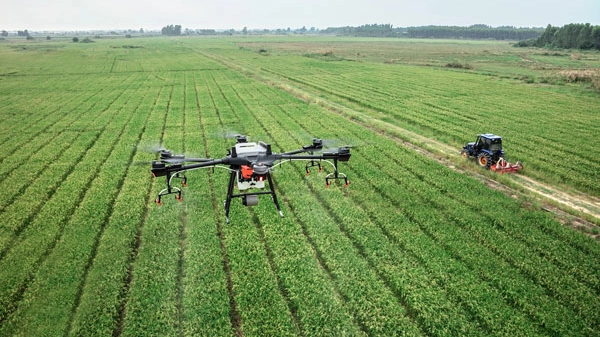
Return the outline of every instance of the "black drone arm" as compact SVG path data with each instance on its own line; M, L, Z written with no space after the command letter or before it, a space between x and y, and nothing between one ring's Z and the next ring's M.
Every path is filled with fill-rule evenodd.
M211 167L222 164L226 164L226 159L203 159L195 164L184 165L180 162L177 164L172 164L167 160L157 161L153 161L151 171L154 177L169 176L176 173L189 170L202 168ZM190 162L194 162L193 160Z
M185 158L182 156L171 156L165 157L161 156L161 161L153 161L151 171L154 177L166 176L170 177L172 174L190 170L210 167L214 167L218 165L228 165L232 166L253 165L248 157L226 157L221 159L199 158ZM313 145L303 147L303 149L279 154L271 154L261 159L263 161L272 163L279 160L332 160L336 163L335 167L337 170L337 161L345 162L349 160L351 155L349 147L345 147L332 151L324 152L320 154L301 154L299 153L309 152L322 148L317 144L313 143ZM185 162L192 162L193 164L184 165Z
M343 147L333 151L324 152L318 155L312 154L301 155L295 154L278 154L279 158L276 160L306 160L311 161L306 166L306 174L310 174L310 167L317 166L321 172L321 166L320 161L324 160L328 161L333 159L333 164L334 172L327 175L325 179L326 181L326 187L330 186L332 180L343 179L347 187L349 183L346 175L338 171L338 161L346 162L349 161L351 155L349 147Z
M336 151L323 152L322 154L312 154L302 155L291 153L286 153L280 154L278 159L285 160L320 160L324 159L327 160L344 161L349 161L351 155L350 151L348 147L338 148ZM301 152L307 152L306 150Z

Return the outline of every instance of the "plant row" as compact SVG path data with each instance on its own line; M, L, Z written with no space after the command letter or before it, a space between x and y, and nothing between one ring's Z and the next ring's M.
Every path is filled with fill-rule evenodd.
M54 329L64 334L72 310L81 287L82 276L90 262L97 235L90 235L90 231L97 233L102 230L104 221L110 212L112 200L122 180L122 173L115 169L116 156L124 151L130 151L130 147L118 142L134 116L130 114L119 114L119 110L106 108L101 114L99 118L86 126L98 126L100 132L96 133L88 132L83 134L92 138L91 142L81 144L82 155L73 157L77 162L60 185L26 227L22 229L12 246L2 261L3 283L1 289L3 293L2 299L8 302L1 307L8 309L3 315L7 322L1 328L5 331L38 334L42 331ZM56 284L68 284L72 283L67 287L56 287ZM126 165L118 165L122 171ZM60 311L53 306L58 304ZM47 299L38 301L41 297ZM135 88L130 94L135 93Z
M585 308L588 305L584 303L583 303L582 299L586 298L586 296L590 296L591 294L589 293L585 294L591 290L584 290L586 289L585 286L583 288L579 288L583 290L582 297L579 301L579 303L578 305ZM593 322L597 319L593 313L593 311L588 311L588 314L589 322ZM570 295L568 295L561 299L561 301L568 300L568 296ZM541 266L538 262L537 267L542 266L548 262L542 262ZM568 285L568 282L566 280L565 283L562 285L564 286ZM593 310L594 306L593 303L590 308ZM284 124L289 125L289 121ZM593 269L588 270L593 272ZM536 279L539 281L542 279ZM581 309L585 311L587 309ZM492 220L491 218L487 220ZM523 272L526 274L527 274L527 272ZM417 191L418 191L418 189L414 190ZM556 223L553 224L556 226ZM375 160L375 158L372 159ZM306 119L309 120L311 119ZM446 190L448 189L447 187ZM423 200L426 201L428 200ZM548 220L543 220L546 221ZM556 258L558 257L553 257Z

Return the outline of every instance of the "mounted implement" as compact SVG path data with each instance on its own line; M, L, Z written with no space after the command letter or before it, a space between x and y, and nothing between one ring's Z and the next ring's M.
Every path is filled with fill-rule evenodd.
M466 159L469 158L476 158L478 165L499 173L513 173L523 168L523 165L519 161L515 164L509 163L504 157L504 152L502 148L502 137L492 134L481 134L477 136L476 141L466 144L461 151L461 156Z

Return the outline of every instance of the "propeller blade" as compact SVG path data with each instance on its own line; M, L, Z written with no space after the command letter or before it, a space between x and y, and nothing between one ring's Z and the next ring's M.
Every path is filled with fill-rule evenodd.
M234 130L226 130L228 129L224 130L218 135L221 137L228 139L232 139L236 138L241 135L243 135L244 134Z
M147 153L158 153L163 151L167 151L167 149L163 147L161 143L159 142L153 142L149 143L144 143L137 145L137 149Z

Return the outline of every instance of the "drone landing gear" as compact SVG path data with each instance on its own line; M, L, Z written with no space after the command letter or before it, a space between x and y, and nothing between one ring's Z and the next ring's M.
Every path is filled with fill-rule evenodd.
M273 188L273 182L271 177L270 172L264 174L267 178L268 183L269 187L269 191L251 192L247 193L233 194L235 184L237 179L237 171L230 171L230 178L228 188L227 197L224 203L226 222L228 224L230 223L229 212L232 198L241 198L243 206L254 206L258 204L258 195L269 194L271 195L274 204L281 217L285 217L283 213L278 202L275 192Z
M343 179L346 187L350 184L350 181L348 180L346 175L342 173L338 173L337 170L335 173L331 173L326 176L326 188L327 188L331 185L332 181L332 180Z
M182 200L182 192L180 188L171 186L170 181L171 177L169 173L167 176L168 186L168 187L160 191L157 198L155 201L157 205L162 206L162 196L172 194L176 194L175 197L180 203ZM180 173L176 173L172 178L182 179L181 180L181 182L182 186L187 187L187 179L185 175L180 175Z
M340 173L337 168L338 166L338 160L334 158L334 166L335 170L333 173L329 173L326 177L326 188L327 188L331 185L331 181L334 180L343 179L346 187L350 184L349 180L348 180L346 175L344 173Z
M316 161L312 160L310 162L306 163L305 169L306 173L306 177L307 176L309 175L311 171L310 170L311 167L318 166L318 172L320 172L322 171L322 167L321 166L320 161Z

